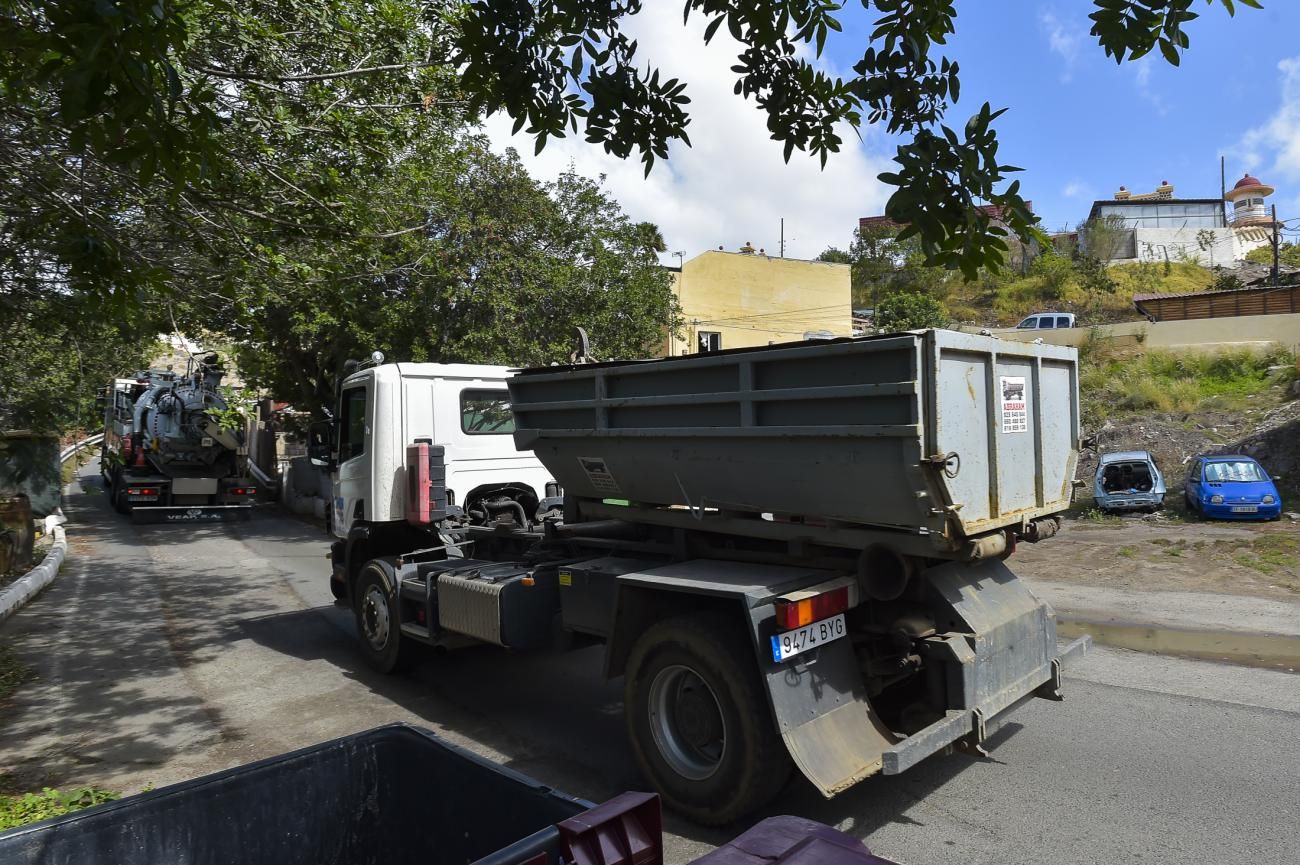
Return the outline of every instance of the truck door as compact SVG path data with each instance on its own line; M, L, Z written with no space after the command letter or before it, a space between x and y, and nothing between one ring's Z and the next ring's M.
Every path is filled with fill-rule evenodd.
M333 488L333 523L335 536L346 537L353 522L358 516L369 517L367 498L371 487L372 468L370 459L373 422L371 417L369 386L362 384L344 388L340 400L338 462Z

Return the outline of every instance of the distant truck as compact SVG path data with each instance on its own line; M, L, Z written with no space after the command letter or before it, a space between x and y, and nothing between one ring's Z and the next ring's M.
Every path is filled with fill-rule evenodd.
M701 823L727 823L769 802L796 768L828 798L876 773L896 774L951 746L977 750L1014 710L1034 696L1060 700L1063 664L1086 648L1086 640L1058 650L1054 615L1003 564L1019 543L1050 538L1070 503L1080 440L1076 350L939 331L725 351L645 362L585 363L528 370L431 364L390 364L357 371L342 381L332 454L314 454L333 471L334 499L331 587L352 606L365 659L382 672L405 665L416 642L449 649L483 642L520 650L603 644L605 676L624 678L626 728L640 767L670 806ZM1022 392L1014 403L1003 397L1013 383Z
M258 493L257 482L248 476L242 425L230 423L230 408L218 389L225 372L216 354L191 360L183 377L170 370L144 369L129 377L116 379L101 392L104 409L104 436L101 446L101 472L112 504L120 513L129 514L134 522L187 522L221 520L247 516Z

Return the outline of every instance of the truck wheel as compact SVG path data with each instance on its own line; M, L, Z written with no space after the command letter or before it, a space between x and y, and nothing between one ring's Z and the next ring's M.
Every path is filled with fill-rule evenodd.
M396 673L406 664L410 653L401 654L400 615L398 601L395 593L396 577L394 569L388 562L377 559L366 562L356 580L353 605L361 650L368 664L381 673Z
M670 806L698 823L714 825L731 822L767 803L787 782L793 764L774 726L747 634L729 617L713 614L690 614L656 624L646 631L632 648L625 674L625 711L631 743L640 766Z
M132 508L126 497L126 487L120 476L115 478L110 490L110 495L113 507L118 513L125 515L131 514Z

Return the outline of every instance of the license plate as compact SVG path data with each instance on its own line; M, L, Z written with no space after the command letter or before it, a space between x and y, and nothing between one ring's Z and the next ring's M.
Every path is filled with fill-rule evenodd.
M812 623L794 630L776 634L771 637L772 652L774 661L781 662L804 652L845 636L847 632L844 613L830 618Z
M1231 512L1236 513L1258 513L1258 509L1257 506L1250 505L1252 506L1231 506Z

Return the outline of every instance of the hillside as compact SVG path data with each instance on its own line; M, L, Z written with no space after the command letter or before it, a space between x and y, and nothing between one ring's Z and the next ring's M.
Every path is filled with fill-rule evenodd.
M1028 314L1045 310L1074 312L1083 326L1137 319L1138 315L1132 305L1133 295L1144 293L1183 293L1207 290L1213 286L1217 277L1214 271L1193 263L1179 262L1167 265L1147 262L1122 265L1096 270L1062 257L1046 256L1035 261L1030 274L996 277L988 275L974 282L952 281L945 283L943 300L952 318L959 323L986 326L1013 326Z
M1271 473L1282 475L1281 491L1289 509L1300 510L1300 375L1295 356L1281 350L1262 356L1242 352L1214 356L1182 355L1154 352L1135 358L1109 357L1087 345L1080 355L1080 378L1084 436L1096 438L1096 449L1082 454L1077 477L1089 482L1078 498L1082 508L1091 505L1091 480L1099 451L1146 450L1153 452L1171 491L1169 501L1174 510L1181 508L1182 470L1188 459L1202 453L1246 452L1260 460Z

